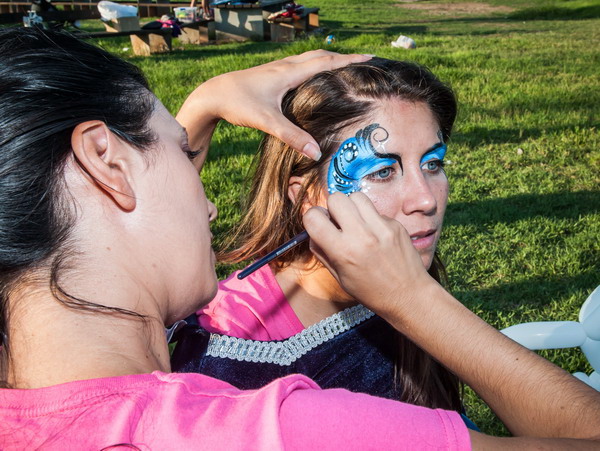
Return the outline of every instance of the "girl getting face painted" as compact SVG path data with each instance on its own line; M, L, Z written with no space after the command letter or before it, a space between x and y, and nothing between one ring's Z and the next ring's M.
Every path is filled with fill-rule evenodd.
M331 159L327 176L327 190L330 194L337 191L347 194L360 190L369 197L380 213L393 218L402 223L408 231L415 247L420 253L424 266L428 268L431 264L440 234L447 201L448 183L443 167L446 148L442 134L428 107L424 104L392 99L384 101L371 118L373 122L350 132L355 136L345 139ZM345 130L340 136L347 136Z
M446 206L448 185L441 163L456 115L456 100L451 90L424 67L411 63L375 58L366 63L320 74L285 96L282 106L285 116L314 136L324 155L318 162L302 157L273 137L267 136L261 145L261 151L247 204L249 208L240 225L225 245L229 251L220 254L223 260L231 263L257 259L274 250L303 231L302 214L313 205L324 206L330 191L348 192L362 190L371 198L379 212L400 221L412 237L412 241L431 277L444 284L445 274L443 263L434 253ZM314 324L355 302L339 285L327 269L315 263L308 240L272 261L270 268L287 302L304 326ZM390 343L393 350L380 355L403 356L393 364L395 369L389 375L402 390L402 401L432 407L461 408L458 379L399 333ZM234 303L238 312L242 294L252 293L256 285L250 280L241 290L226 294L222 301ZM253 331L267 327L270 338L278 335L263 320ZM374 265L380 256L373 254Z

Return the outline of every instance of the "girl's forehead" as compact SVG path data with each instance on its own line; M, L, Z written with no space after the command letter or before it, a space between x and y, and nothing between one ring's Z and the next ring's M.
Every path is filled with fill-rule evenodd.
M397 121L387 119L380 117L359 122L343 130L334 141L331 146L331 158L344 147L348 147L358 134L362 133L374 124L379 124L368 136L363 137L365 145L371 144L373 148L389 153L396 154L405 158L418 157L428 152L432 146L444 142L443 134L437 123L428 121L417 127L407 127Z
M440 127L430 107L425 102L413 102L395 98L375 100L372 111L363 118L344 128L338 135L337 144L341 144L356 133L358 129L363 129L373 123L377 123L388 133L387 142L394 146L400 146L401 144L421 140L433 140L437 139ZM381 139L381 132L378 134L374 133L373 138ZM431 146L432 142L427 144Z

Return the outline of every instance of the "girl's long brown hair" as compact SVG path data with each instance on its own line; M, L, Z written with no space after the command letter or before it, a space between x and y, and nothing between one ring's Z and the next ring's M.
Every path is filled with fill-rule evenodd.
M375 58L369 61L318 74L285 96L281 107L286 117L309 133L319 142L323 156L318 163L302 156L278 139L267 135L261 143L244 217L232 235L226 242L219 258L222 262L235 263L263 256L302 231L302 205L306 200L314 203L322 185L324 168L340 141L339 131L364 119L384 100L389 98L426 103L440 127L445 142L449 139L457 110L455 97L451 89L440 81L427 69L417 64ZM434 408L462 410L459 381L453 374L401 334L397 333L395 380L401 389L401 401ZM303 243L278 259L276 272L294 261L312 261L308 243ZM295 203L288 198L288 183L291 176L303 176L305 181ZM439 282L445 284L446 275L444 267L437 253L428 272Z

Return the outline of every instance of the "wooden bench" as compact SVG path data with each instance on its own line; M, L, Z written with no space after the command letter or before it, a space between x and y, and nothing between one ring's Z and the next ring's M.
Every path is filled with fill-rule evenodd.
M73 34L82 39L109 38L124 36L129 36L134 54L141 56L148 56L152 54L172 51L172 29L166 28L148 30L140 29L136 27L136 29L124 31L82 32L74 32ZM36 13L46 22L73 22L77 20L102 19L96 3L76 2L54 2L55 7L60 5L69 8L65 10L41 12ZM23 12L0 13L0 24L10 24L23 23L23 18L31 6L31 2L21 1L10 1L11 7L23 8ZM89 6L89 9L70 9L70 7Z
M90 9L89 10L71 11L58 11L40 12L36 14L41 17L42 17L45 22L73 22L77 20L100 19L100 14L97 9L94 10ZM28 15L26 11L24 12L17 12L0 14L0 24L12 24L23 23L23 17Z
M182 33L178 38L181 43L186 44L204 44L210 42L215 41L216 37L215 30L215 24L213 20L201 20L190 23L184 24L180 26Z
M163 28L151 30L145 29L113 32L108 31L102 32L93 32L89 33L83 32L73 34L82 39L106 38L110 38L122 36L129 36L131 41L132 47L135 55L142 56L148 56L152 54L168 52L172 50L172 28Z
M214 15L216 35L217 40L231 40L242 41L250 39L261 40L270 40L270 28L267 19L271 13L281 10L288 1L283 1L255 3L249 3L237 5L217 5L214 9Z
M172 8L181 7L188 7L190 2L168 2L168 0L146 1L117 1L116 3L127 5L138 6L138 15L143 18L148 17L155 17L172 13ZM22 16L27 14L31 7L31 1L25 0L0 0L0 23L18 23L22 21ZM65 1L52 1L53 6L57 7L60 11L79 11L92 10L97 11L97 4L99 0L81 1L83 0Z

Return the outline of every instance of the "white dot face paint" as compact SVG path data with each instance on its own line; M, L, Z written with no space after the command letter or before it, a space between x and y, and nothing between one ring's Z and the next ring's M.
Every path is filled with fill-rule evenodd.
M338 191L348 194L358 191L365 193L371 200L380 214L397 220L406 228L422 258L425 268L430 266L441 231L448 195L448 182L443 167L443 162L447 149L438 125L426 104L406 102L393 99L382 102L382 106L371 116L371 121L347 130L347 134L331 161L327 175L327 190L330 194Z

